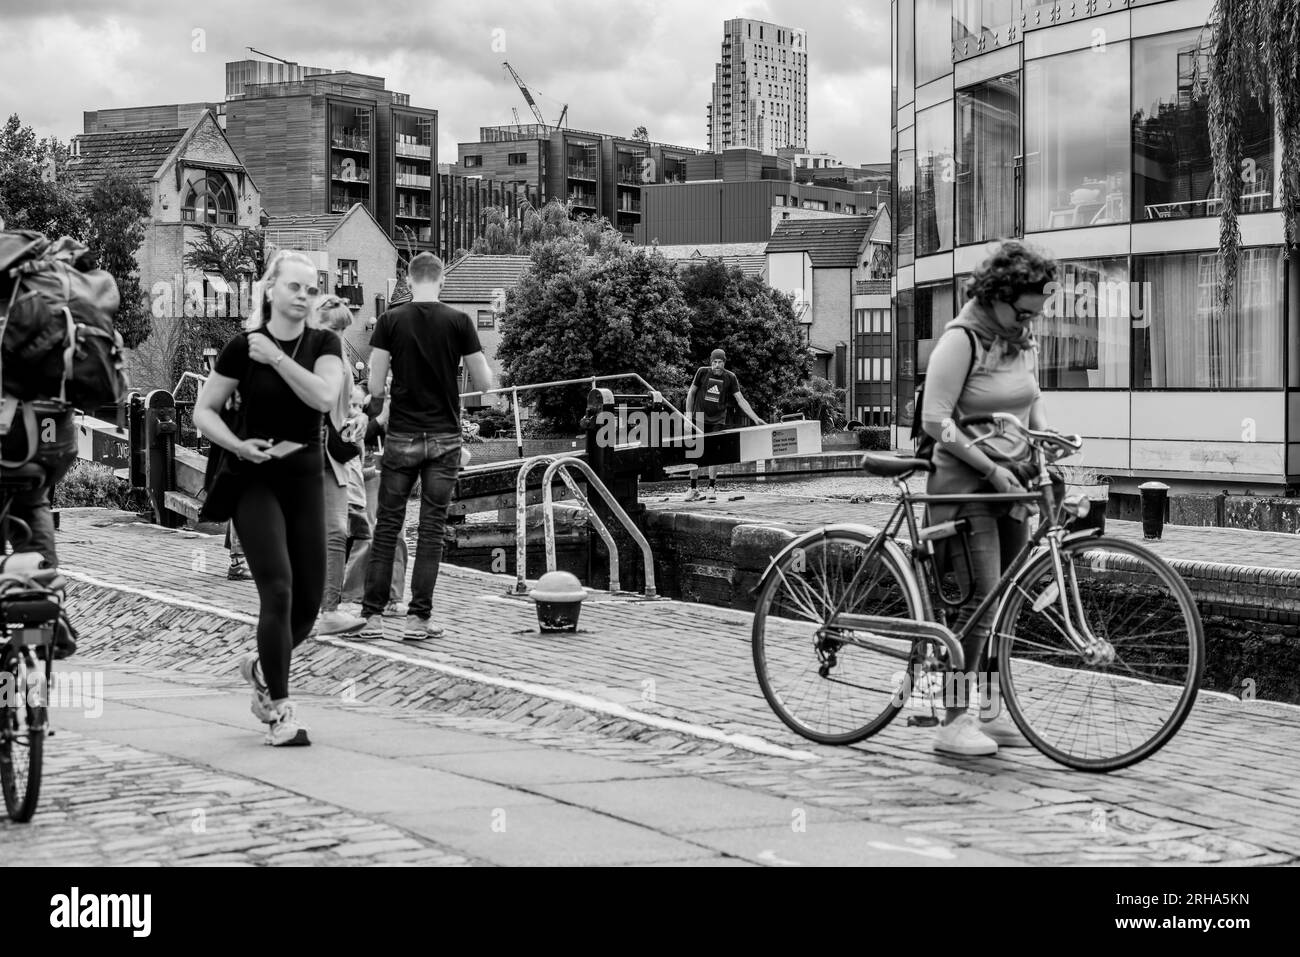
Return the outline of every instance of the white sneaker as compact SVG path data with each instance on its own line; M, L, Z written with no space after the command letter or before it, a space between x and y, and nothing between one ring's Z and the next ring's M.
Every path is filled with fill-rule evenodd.
M336 610L329 612L322 613L319 617L315 627L315 634L324 636L354 633L361 630L365 625L365 620Z
M382 612L382 616L388 618L405 618L408 614L407 605L400 601L389 601Z
M689 490L686 495L684 501L689 502L700 500L702 498L702 494L697 487Z
M253 693L250 711L262 723L271 723L274 714L267 686L261 674L258 652L254 651L241 657L239 665L240 674L252 687Z
M285 701L273 712L265 742L269 746L307 746L311 744L307 733L309 729L296 720L296 705L291 701Z
M969 713L965 713L950 724L941 726L938 730L932 746L933 751L966 756L989 756L998 753L998 744L993 739L982 733L974 716Z
M982 733L996 742L999 747L1024 748L1032 745L1004 709L991 719L979 721L979 729Z

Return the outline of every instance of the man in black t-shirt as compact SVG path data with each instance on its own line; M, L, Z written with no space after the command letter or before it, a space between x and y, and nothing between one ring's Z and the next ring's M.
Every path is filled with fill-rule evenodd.
M447 510L459 473L462 441L458 373L462 359L478 390L491 390L493 380L474 325L467 315L438 302L445 267L439 258L425 252L413 258L407 271L412 300L381 315L372 334L369 387L374 401L385 397L390 369L392 380L388 429L382 461L376 524L371 545L362 610L366 625L357 637L368 639L383 638L383 610L389 599L395 544L403 529L407 502L417 477L422 484L418 538L405 631L408 641L439 637L444 630L432 622L432 598L442 555Z
M741 393L737 376L725 369L726 353L720 347L711 353L709 366L698 369L686 400L686 415L699 426L695 412L699 407L703 430L706 434L726 430L728 410L733 401L756 425L766 424L756 414ZM716 466L708 466L709 484L706 500L716 502ZM698 500L701 496L697 486L699 468L692 471L687 501Z

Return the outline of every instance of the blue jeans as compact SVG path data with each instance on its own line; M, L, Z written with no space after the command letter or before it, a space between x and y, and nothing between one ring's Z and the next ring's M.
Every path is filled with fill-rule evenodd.
M457 432L449 434L415 433L390 433L386 440L381 469L377 518L367 570L362 612L364 618L379 614L388 602L396 542L402 533L409 496L416 479L421 481L421 500L417 547L413 566L409 614L424 619L431 618L432 598L443 550L447 512L459 473L462 436Z

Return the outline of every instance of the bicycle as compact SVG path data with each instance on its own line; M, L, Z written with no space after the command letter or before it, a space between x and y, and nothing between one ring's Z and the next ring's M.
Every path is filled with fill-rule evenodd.
M1022 734L1045 756L1074 769L1101 773L1123 768L1151 756L1174 736L1194 706L1204 665L1204 630L1189 588L1165 561L1141 545L1101 536L1100 529L1071 532L1067 523L1088 514L1088 500L1056 490L1051 465L1083 448L1081 437L1026 428L1015 416L1000 414L963 418L961 429L992 428L972 439L972 445L1011 444L1010 457L1027 460L1027 490L981 495L912 494L906 480L915 473L933 471L927 460L867 452L861 463L870 474L893 479L900 492L898 504L883 529L837 523L799 536L773 558L758 587L752 637L753 659L762 693L778 717L796 733L822 744L852 744L878 733L917 695L930 700L930 715L909 719L911 725L937 725L932 694L938 681L948 690L965 669L962 643L985 613L997 606L988 640L988 659L999 674L1001 698ZM965 518L921 528L914 509L919 505L957 505L976 502L1039 507L1040 522L993 590L955 633L950 626L970 594L946 581L934 543L956 556L956 543L963 545L968 583L971 571ZM906 550L899 536L906 523Z
M65 612L63 591L65 582L56 569L14 569L11 556L0 566L0 787L8 816L19 824L32 820L39 799L45 738L53 734L49 726L49 698L53 661L70 653L74 634ZM40 488L46 481L46 471L39 464L30 463L0 472L0 533L5 544L16 540L19 548L30 539L31 530L27 523L9 515L14 495Z

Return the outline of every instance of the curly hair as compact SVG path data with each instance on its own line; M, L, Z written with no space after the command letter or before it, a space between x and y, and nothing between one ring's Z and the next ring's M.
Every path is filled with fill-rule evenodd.
M981 305L989 306L998 301L1011 303L1026 293L1043 293L1047 285L1057 279L1057 265L1054 259L1017 240L1005 240L998 243L993 251L972 273L965 286L966 298L978 300Z

